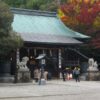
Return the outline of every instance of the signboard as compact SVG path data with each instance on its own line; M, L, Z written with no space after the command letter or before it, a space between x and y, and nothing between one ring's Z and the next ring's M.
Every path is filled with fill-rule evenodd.
M45 65L46 61L45 63L45 59L41 59L41 64L44 65Z

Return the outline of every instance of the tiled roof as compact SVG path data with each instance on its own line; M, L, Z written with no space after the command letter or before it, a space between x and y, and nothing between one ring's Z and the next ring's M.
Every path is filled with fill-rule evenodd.
M13 30L19 33L24 40L24 41L29 42L35 42L52 43L62 43L66 44L70 43L74 44L77 43L81 43L81 42L73 38L88 38L88 36L80 34L80 33L73 31L68 28L61 22L59 18L57 18L56 13L57 12L51 12L31 10L21 9L12 8L11 10L14 14L14 20L12 24Z

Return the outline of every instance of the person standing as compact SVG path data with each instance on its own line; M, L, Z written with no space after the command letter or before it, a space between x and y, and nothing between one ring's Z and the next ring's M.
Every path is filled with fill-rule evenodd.
M48 72L46 69L44 72L44 79L47 80Z
M66 69L63 69L62 71L62 75L63 81L66 81Z
M38 81L40 77L40 72L38 68L36 67L35 66L34 72L34 76L35 82L39 82Z
M33 80L34 76L34 68L36 67L36 63L35 58L31 56L28 62L27 63L28 68L30 69L31 77Z
M80 74L80 70L77 68L75 68L74 71L73 71L76 82L80 82L80 77L79 79Z

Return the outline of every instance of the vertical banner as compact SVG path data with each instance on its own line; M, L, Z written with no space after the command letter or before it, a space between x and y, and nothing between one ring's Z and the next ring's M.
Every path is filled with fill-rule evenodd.
M34 56L36 56L37 52L36 54L36 49L34 49Z
M28 58L30 55L30 50L31 49L27 48Z
M62 78L61 67L62 69L62 62L61 53L61 49L59 49L58 58L59 56L59 67L60 73L59 74L59 78Z
M59 49L59 56L58 54L59 58L59 68L61 68L61 63L62 65L61 58L61 49Z
M17 66L20 61L20 56L19 49L17 49L16 54L16 58Z

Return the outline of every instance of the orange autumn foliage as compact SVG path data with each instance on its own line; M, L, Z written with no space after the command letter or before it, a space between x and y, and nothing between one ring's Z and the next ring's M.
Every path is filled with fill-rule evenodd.
M63 13L64 13L64 17L61 17L61 19L65 24L71 28L76 31L78 31L82 33L89 34L91 37L92 35L93 41L91 41L91 44L93 44L93 42L97 44L97 42L94 42L94 39L97 39L97 41L100 37L100 36L96 37L95 33L98 34L100 34L100 0L67 0L69 1L65 4L61 5L61 7L60 8ZM96 45L94 45L97 47L100 47ZM100 46L100 42L99 40L99 44Z

